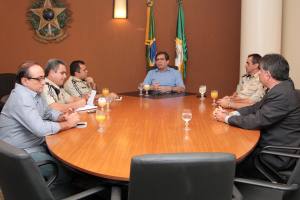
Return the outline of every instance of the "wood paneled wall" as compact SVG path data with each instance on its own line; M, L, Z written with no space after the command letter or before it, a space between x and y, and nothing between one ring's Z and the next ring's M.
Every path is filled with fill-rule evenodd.
M129 20L112 20L112 0L91 0L87 1L77 0L67 1L72 12L72 21L67 31L69 35L66 39L59 43L49 44L43 44L33 39L33 33L26 19L26 12L29 8L32 1L0 0L0 19L1 25L0 36L0 53L1 59L0 72L15 72L18 66L26 60L35 60L44 65L49 58L60 58L68 64L75 59L83 59L87 64L90 75L94 77L100 87L108 87L117 92L123 92L136 90L138 83L142 81L145 75L145 49L144 45L146 16L146 9L145 0L129 0ZM217 0L185 0L184 4L186 31L189 56L186 84L187 90L195 93L201 83L206 83L209 89L219 89L222 96L234 91L239 78L240 19L240 10L241 4L240 0L221 1ZM176 0L155 0L155 7L156 33L158 49L168 51L171 57L171 63L174 63L175 49L175 37L177 14Z

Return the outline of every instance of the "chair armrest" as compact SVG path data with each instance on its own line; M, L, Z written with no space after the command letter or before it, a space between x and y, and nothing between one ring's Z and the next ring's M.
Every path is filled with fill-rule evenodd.
M265 146L263 149L263 150L274 149L289 150L300 150L300 147L296 147L284 146Z
M284 191L293 191L298 189L299 187L299 185L297 184L291 184L291 185L276 183L272 183L265 181L258 180L254 180L242 178L236 178L235 177L234 182L239 183L243 183L245 184L258 186L267 188L279 190Z
M91 188L84 191L71 196L63 199L61 200L76 200L81 199L83 198L99 192L105 189L105 188L101 186L97 186L92 188Z
M289 157L294 158L298 158L299 160L300 156L299 154L286 153L274 151L264 150L263 149L260 153L260 154L264 154L275 155Z
M38 167L40 167L44 165L51 165L54 167L54 171L53 175L46 181L47 188L48 187L55 181L58 176L58 168L57 163L53 162L55 161L49 160L42 160L44 161L39 161L35 162Z

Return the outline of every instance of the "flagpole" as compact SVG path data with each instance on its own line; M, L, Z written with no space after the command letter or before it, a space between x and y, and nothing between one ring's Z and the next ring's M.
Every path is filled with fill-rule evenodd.
M151 0L147 0L146 4L147 6L147 23L145 24L147 24L146 28L145 37L145 43L147 46L147 42L149 33L149 28L148 24L150 23L150 14Z
M187 47L185 34L184 25L184 16L183 5L182 7L183 0L177 0L178 6L177 26L176 31L176 40L175 38L176 53L175 64L178 68L182 75L183 79L187 78L186 77L186 73L187 55Z

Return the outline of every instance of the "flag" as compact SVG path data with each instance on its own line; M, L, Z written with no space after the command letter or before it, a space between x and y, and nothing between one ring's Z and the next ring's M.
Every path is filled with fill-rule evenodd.
M187 50L187 44L184 27L184 13L182 4L182 0L178 0L178 8L177 25L176 38L175 42L176 46L176 51L175 66L177 66L180 72L181 72L184 79L186 78L186 72L188 55Z
M147 68L153 67L155 64L155 57L157 49L156 47L155 32L155 26L153 10L153 0L147 0L147 15L146 34L145 40L146 50L146 58Z

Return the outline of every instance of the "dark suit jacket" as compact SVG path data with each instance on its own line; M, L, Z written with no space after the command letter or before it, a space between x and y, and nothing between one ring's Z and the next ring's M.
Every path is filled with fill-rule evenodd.
M300 100L299 96L294 88L293 80L287 80L281 82L268 91L265 95L261 101L251 106L245 107L238 110L241 115L239 116L233 116L228 119L229 124L232 125L247 129L261 129L261 137L258 144L258 149L268 145L279 145L299 147L300 145Z

